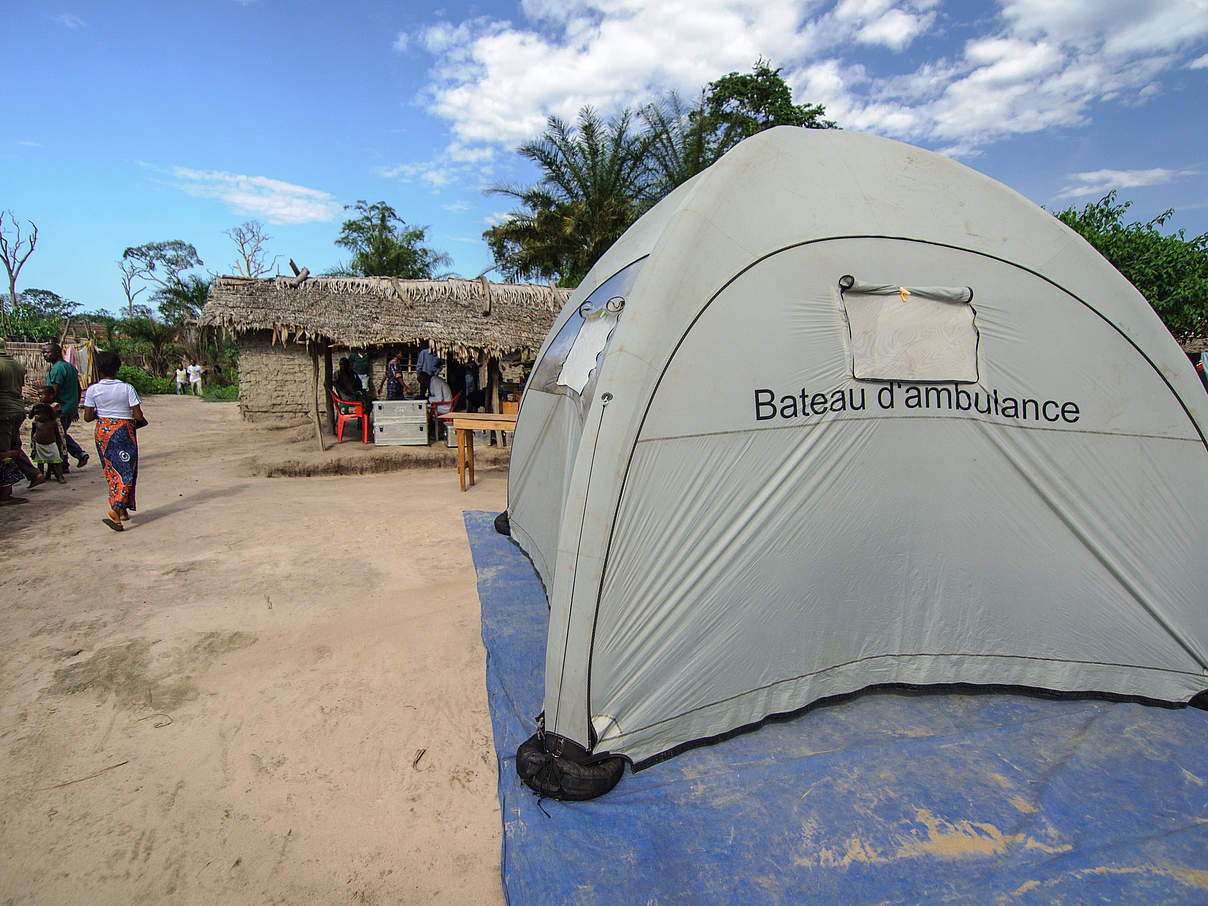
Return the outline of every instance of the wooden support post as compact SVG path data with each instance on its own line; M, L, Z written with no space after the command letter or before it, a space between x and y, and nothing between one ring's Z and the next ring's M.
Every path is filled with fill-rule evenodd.
M502 377L498 359L493 357L488 359L488 389L487 402L488 412L497 414L501 412L500 387ZM489 443L493 446L497 444L502 446L503 436L501 432L492 431L489 436Z
M321 430L321 424L319 414L319 378L318 355L317 350L312 350L311 356L312 362L312 409L313 419L320 451L322 452L326 449Z
M330 343L324 342L324 374L323 378L324 396L329 424L329 428L334 436L337 431L337 425L334 407L329 390L332 386L333 371L331 347Z

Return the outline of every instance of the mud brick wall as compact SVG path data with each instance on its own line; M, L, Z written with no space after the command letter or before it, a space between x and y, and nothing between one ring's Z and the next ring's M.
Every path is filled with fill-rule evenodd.
M264 421L300 420L311 418L315 389L312 383L312 363L305 344L279 342L271 344L271 334L267 330L240 334L237 340L239 358L239 411L246 421ZM322 362L319 377L322 381Z

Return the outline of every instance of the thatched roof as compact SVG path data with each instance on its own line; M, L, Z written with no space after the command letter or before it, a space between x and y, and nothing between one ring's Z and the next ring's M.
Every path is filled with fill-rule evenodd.
M380 277L331 277L250 279L226 276L214 280L199 322L236 333L269 329L276 340L302 342L317 340L353 348L375 345L418 344L431 339L438 353L466 359L470 350L483 350L495 356L521 351L534 356L571 291L538 284L501 284L478 280L455 279L411 281Z

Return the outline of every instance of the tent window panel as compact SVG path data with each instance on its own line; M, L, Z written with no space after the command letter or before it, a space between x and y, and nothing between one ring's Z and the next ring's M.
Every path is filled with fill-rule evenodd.
M851 334L853 377L859 380L933 382L937 381L978 382L976 313L971 303L974 292L968 287L906 287L893 284L862 283L849 276L840 279L841 297Z
M540 360L534 367L529 386L542 392L565 395L578 400L581 408L585 411L594 393L595 379L606 352L609 340L625 308L625 297L640 271L645 259L640 259L623 269L598 287L564 323Z

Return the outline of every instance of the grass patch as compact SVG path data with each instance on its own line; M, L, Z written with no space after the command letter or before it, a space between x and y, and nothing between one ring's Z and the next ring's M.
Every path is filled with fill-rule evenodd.
M219 387L207 387L203 388L202 397L205 401L213 402L228 401L236 401L238 398L238 384Z

